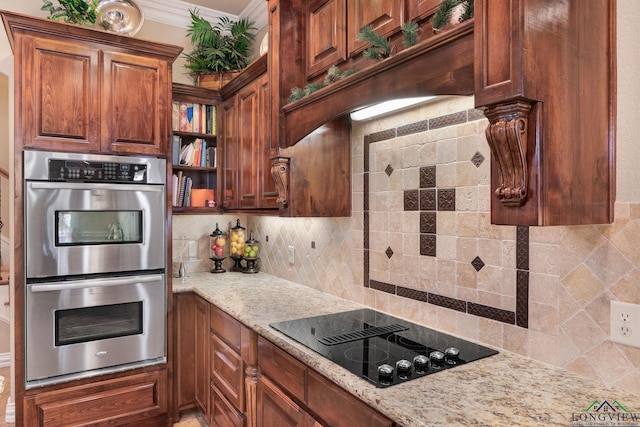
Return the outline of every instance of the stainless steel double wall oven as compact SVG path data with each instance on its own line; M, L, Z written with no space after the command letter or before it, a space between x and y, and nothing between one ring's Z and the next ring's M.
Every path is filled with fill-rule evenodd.
M25 246L26 274L25 305L25 330L26 384L27 388L166 361L166 216L166 163L164 159L35 151L24 151Z

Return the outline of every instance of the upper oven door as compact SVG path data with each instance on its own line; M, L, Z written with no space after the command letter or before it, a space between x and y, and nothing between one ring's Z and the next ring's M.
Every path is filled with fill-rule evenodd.
M25 181L26 279L86 274L95 274L158 269L165 269L165 185L147 184L85 183L67 182Z

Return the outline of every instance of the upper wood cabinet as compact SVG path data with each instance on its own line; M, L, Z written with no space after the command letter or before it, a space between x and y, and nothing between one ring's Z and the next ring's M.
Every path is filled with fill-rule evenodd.
M615 11L615 1L592 1L587 8L578 0L554 3L543 0L475 0L475 104L483 109L490 122L486 135L493 155L492 164L492 222L498 224L539 225L574 225L612 222L615 197Z
M405 13L405 0L347 0L347 46L348 56L352 56L365 49L369 43L357 39L357 35L364 26L369 25L377 33L385 37L389 37L393 33L399 30L406 18Z
M306 20L307 54L307 76L311 78L323 72L331 66L346 60L346 0L314 0L307 3Z
M269 81L266 68L267 60L266 56L254 62L238 77L227 86L222 107L222 138L224 161L223 184L224 188L223 205L224 209L276 209L277 192L270 172L271 166L270 156L272 155L270 134L271 124Z
M2 15L8 28L15 56L15 86L16 141L24 147L86 152L100 152L165 156L170 129L171 64L183 48L131 38L43 19L8 13Z
M409 16L408 21L418 21L426 18L434 14L441 2L441 0L407 0L409 7Z

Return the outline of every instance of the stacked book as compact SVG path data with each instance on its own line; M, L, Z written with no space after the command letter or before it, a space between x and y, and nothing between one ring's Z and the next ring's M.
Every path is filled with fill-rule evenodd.
M209 105L177 101L173 101L172 106L172 128L174 132L188 132L214 135L216 132L216 107L213 105Z
M173 142L173 163L181 166L204 167L215 167L216 157L216 147L208 147L206 139L196 138L191 142L183 144L182 138L174 135Z

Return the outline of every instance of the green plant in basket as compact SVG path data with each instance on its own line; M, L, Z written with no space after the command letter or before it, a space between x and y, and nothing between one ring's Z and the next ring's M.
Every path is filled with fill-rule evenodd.
M96 23L99 0L58 0L59 6L55 6L51 0L43 0L43 5L40 9L49 13L48 19L60 21L89 27L93 27Z

